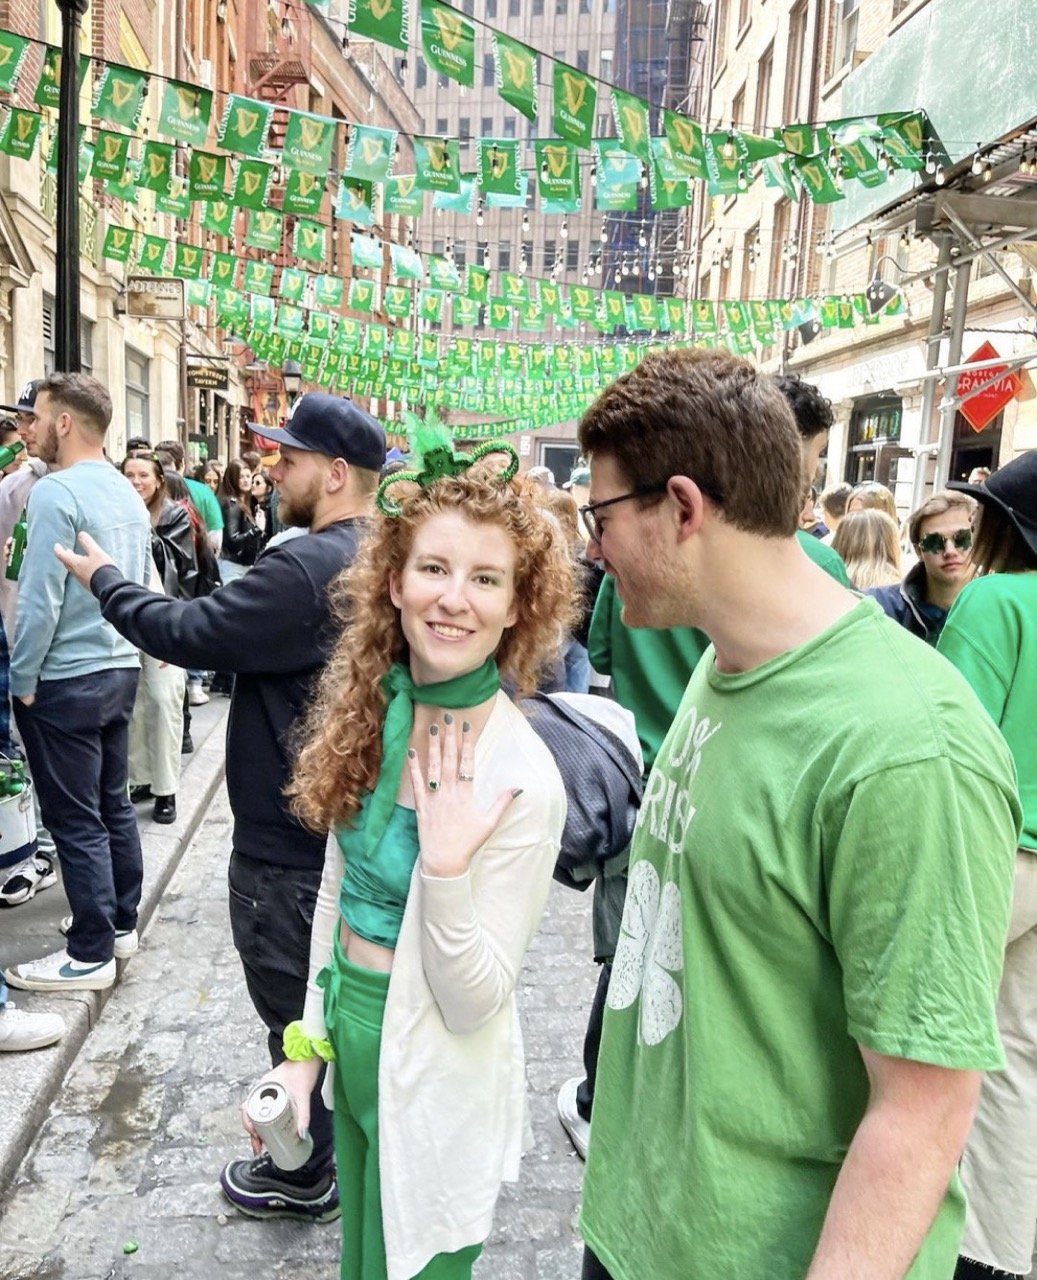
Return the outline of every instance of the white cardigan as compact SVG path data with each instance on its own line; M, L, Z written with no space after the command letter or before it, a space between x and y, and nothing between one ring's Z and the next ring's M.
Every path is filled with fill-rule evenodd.
M415 866L390 977L379 1062L379 1128L381 1193L388 1280L410 1280L438 1253L455 1251L487 1239L501 1182L517 1180L521 1154L533 1144L527 1113L523 1047L514 991L525 954L545 907L566 816L565 788L553 757L506 695L500 692L475 748L475 794L484 809L506 788L523 788L488 841L476 853L467 874L454 878L428 877ZM319 971L330 962L334 937L340 923L339 896L344 864L338 842L330 835L313 922L304 1027L309 1036L324 1038L323 992L314 982ZM331 1070L324 1095L331 1104Z

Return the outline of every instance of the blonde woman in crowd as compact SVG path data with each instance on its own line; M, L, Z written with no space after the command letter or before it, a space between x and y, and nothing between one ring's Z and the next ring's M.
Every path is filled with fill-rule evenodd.
M898 527L894 519L881 509L851 511L841 522L833 538L832 546L842 557L853 585L859 590L896 584L901 581L902 569Z

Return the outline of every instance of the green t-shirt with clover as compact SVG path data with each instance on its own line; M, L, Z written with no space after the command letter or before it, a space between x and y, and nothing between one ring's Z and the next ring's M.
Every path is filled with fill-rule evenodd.
M697 667L647 784L634 841L624 918L611 981L598 1070L583 1212L584 1238L616 1280L803 1280L813 1255L835 1181L868 1101L868 1083L858 1044L883 1054L956 1068L995 1069L1003 1064L994 1010L1009 915L1020 814L1010 753L965 681L943 659L863 600L817 638L748 673L721 675L710 648ZM956 1176L910 1273L911 1280L946 1280L953 1272L964 1219L963 1195Z

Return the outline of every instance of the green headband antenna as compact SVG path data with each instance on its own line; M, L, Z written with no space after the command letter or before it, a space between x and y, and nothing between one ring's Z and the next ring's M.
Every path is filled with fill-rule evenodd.
M396 518L403 509L387 495L393 485L403 482L417 483L424 489L444 478L461 474L482 458L495 453L506 455L510 458L509 465L492 479L502 486L513 480L519 469L519 456L510 444L487 442L469 453L455 452L449 431L436 417L430 408L424 421L406 410L402 415L407 426L411 444L411 452L420 458L420 469L397 472L385 478L377 489L376 504L385 515Z

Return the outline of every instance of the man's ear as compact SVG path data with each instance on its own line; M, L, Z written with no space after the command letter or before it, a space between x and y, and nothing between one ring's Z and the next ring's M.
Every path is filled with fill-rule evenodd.
M675 511L678 530L678 541L682 541L698 532L702 525L705 514L706 499L698 485L689 477L677 475L670 478L667 484L667 495Z
M330 467L326 473L325 480L326 489L330 493L340 492L347 484L349 472L349 465L344 459L335 458L332 462Z

